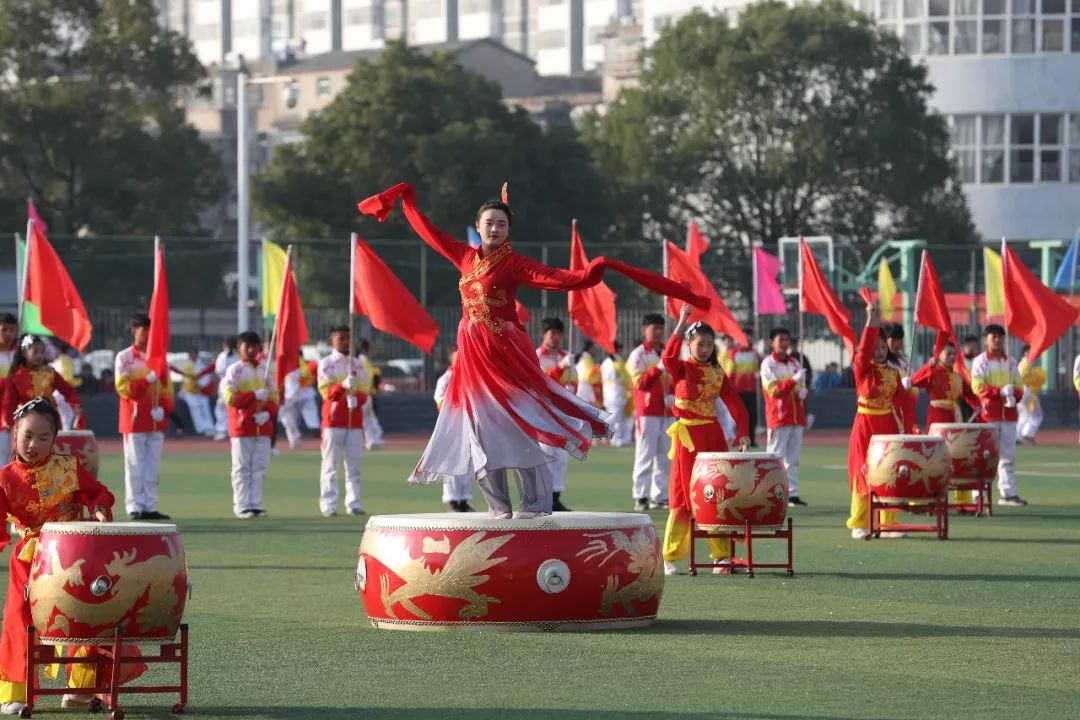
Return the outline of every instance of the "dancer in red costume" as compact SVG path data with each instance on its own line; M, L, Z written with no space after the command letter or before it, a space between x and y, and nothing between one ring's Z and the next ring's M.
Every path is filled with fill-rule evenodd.
M957 358L957 351L946 333L938 332L933 359L917 371L912 379L912 386L926 390L929 400L925 430L929 433L929 427L935 423L956 423L965 421L959 401L962 399L972 409L979 409L979 401L967 380L953 369Z
M690 549L692 509L690 495L690 484L694 463L699 452L727 452L728 446L724 431L717 417L717 400L722 401L735 422L737 442L741 451L746 451L750 444L747 410L733 381L719 365L715 343L715 331L707 324L699 321L686 328L691 311L690 305L684 305L677 325L664 350L662 364L671 377L675 397L673 411L676 420L667 431L672 440L669 457L672 461L669 485L669 513L663 545L663 555L666 576L678 574L674 562L686 556ZM717 566L714 571L730 570L730 543L725 539L709 539L710 554ZM684 339L689 347L690 357L683 361L680 356Z
M857 394L857 413L850 437L848 459L849 484L851 491L851 512L847 525L855 539L865 539L869 530L869 492L866 477L866 462L871 436L881 434L898 434L902 432L902 406L907 394L901 382L901 374L881 332L877 309L871 301L866 303L867 323L856 351L853 365ZM900 536L900 533L882 533L882 537Z
M478 211L476 225L481 237L481 248L473 248L435 227L417 208L415 193L409 184L399 184L358 204L361 211L384 221L399 198L407 220L420 237L461 271L459 283L463 312L457 335L458 358L439 417L428 446L409 479L416 483L442 482L457 477L478 478L496 517L509 517L503 496L482 481L491 474L505 474L505 470L534 471L543 485L543 470L553 459L541 446L559 447L580 460L584 458L594 437L610 436L607 413L576 397L541 371L530 339L519 323L515 309L517 289L523 285L544 290L575 290L597 285L609 267L651 290L707 307L708 301L671 280L605 257L594 258L582 271L556 269L514 252L509 241L513 213L505 200L485 202ZM550 512L550 488L540 488L531 502L523 502L521 516L532 517Z
M19 714L26 699L26 627L32 624L30 605L24 594L24 586L28 583L37 536L43 523L80 520L84 507L99 522L110 521L114 498L110 491L90 474L75 457L56 455L52 451L61 418L50 397L37 397L19 407L13 414L14 461L0 469L0 517L9 517L13 522L19 538L12 550L0 641L0 714ZM72 665L68 687L77 688L93 688L96 679L92 665ZM87 694L64 695L62 706L68 708L88 706L91 699ZM125 666L125 679L130 679L145 671L145 665ZM68 655L77 656L102 652L98 649L70 647ZM6 531L0 537L0 550L9 543Z
M24 334L20 339L14 354L9 373L4 384L4 394L2 408L4 417L10 419L17 408L35 397L44 397L52 399L54 391L60 393L68 403L74 414L74 428L79 429L85 428L81 404L78 394L56 370L45 362L45 345L43 339L31 334Z

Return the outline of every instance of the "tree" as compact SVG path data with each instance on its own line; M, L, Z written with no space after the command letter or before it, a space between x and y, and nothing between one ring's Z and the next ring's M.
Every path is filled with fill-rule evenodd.
M374 63L358 62L345 88L325 109L305 122L302 142L278 147L268 167L253 181L253 198L257 213L276 237L340 237L344 248L349 232L356 231L368 238L415 237L398 212L383 226L357 213L356 202L401 180L414 184L424 210L438 226L463 236L482 201L497 196L502 182L509 181L514 218L512 237L516 240L569 243L571 218L578 217L588 227L602 228L610 222L589 155L571 127L558 127L545 133L523 110L506 108L496 85L464 69L449 54L428 54L392 42ZM348 253L306 253L303 264L298 264L304 298L312 304L343 305L346 281L339 270ZM441 281L428 287L431 304L456 302L456 278L440 275ZM413 274L402 278L415 290L415 265ZM318 277L318 284L304 284L304 277Z
M0 5L0 227L19 228L26 222L25 198L31 195L55 233L136 234L181 234L196 228L199 210L224 192L219 158L186 122L175 100L178 88L193 84L204 72L183 37L160 29L152 0L7 0Z
M906 236L944 242L973 242L974 229L948 153L949 137L943 117L927 109L932 87L927 83L925 66L914 64L891 33L878 29L870 19L839 0L825 0L819 5L762 2L746 6L735 27L723 16L695 11L664 33L644 57L641 88L624 91L605 116L591 116L583 133L605 178L615 213L614 233L625 237L680 238L687 219L697 219L707 234L724 248L726 261L744 265L751 241L773 242L780 236L826 234L859 244ZM749 282L743 274L735 283L745 291Z

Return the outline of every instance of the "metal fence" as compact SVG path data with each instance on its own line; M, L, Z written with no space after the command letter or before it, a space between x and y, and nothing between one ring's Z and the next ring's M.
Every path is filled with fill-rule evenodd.
M95 328L91 349L120 349L129 342L128 317L133 312L146 310L152 290L153 239L148 237L49 237L81 293ZM165 238L174 351L196 346L211 351L236 330L236 240L231 238ZM368 240L378 254L427 308L442 330L435 350L426 361L425 379L428 384L444 363L446 346L453 339L460 316L456 269L416 238ZM348 295L349 239L293 240L299 288L313 342L324 337L331 326L345 321ZM739 321L765 335L772 326L784 325L797 334L800 324L794 297L788 297L788 315L753 317L750 254L745 247L715 247L701 259L704 268ZM930 250L946 293L981 294L985 281L981 246L934 246ZM663 311L662 300L612 272L604 279L618 295L618 336L628 348L638 341L642 314ZM805 316L803 347L815 368L835 360L845 367L851 363L821 317ZM590 257L603 254L658 272L662 267L662 249L657 243L593 243L585 240ZM518 297L532 314L529 332L538 339L541 318L554 315L566 321L566 294L522 288ZM1080 334L1075 326L1044 358L1053 385L1064 382L1080 343ZM357 334L371 338L376 360L423 357L421 353L405 342L371 329L361 318ZM569 243L516 244L519 251L560 268L569 264ZM870 252L837 245L831 281L839 287L841 266L854 273L863 270ZM15 304L14 249L0 260L0 304L10 307ZM1020 243L1013 248L1036 275L1045 275L1047 257L1056 266L1065 247L1047 256ZM918 363L932 351L933 337L926 330L915 332L913 356ZM840 293L857 326L862 324L862 304L853 289ZM965 322L957 322L958 335L976 331L984 320L974 307ZM256 295L249 304L251 317L261 324L261 302ZM258 251L253 253L252 286L258 292ZM574 350L580 347L581 336L570 336ZM899 311L908 312L909 297Z

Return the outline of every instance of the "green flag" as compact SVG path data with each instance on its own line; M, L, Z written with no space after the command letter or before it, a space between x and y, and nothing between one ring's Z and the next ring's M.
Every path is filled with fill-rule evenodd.
M39 309L32 303L23 300L22 308L21 331L44 336L51 336L54 334L41 324ZM24 289L23 276L26 271L26 242L22 239L17 240L18 252L17 274L18 292L20 300Z

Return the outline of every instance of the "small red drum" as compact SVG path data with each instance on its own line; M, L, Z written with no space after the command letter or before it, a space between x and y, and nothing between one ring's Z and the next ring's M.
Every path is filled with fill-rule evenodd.
M870 441L867 457L867 480L870 492L883 499L892 498L911 500L935 499L944 492L950 477L951 465L944 438L931 435L873 435Z
M994 478L997 472L999 457L999 446L998 429L993 425L974 423L933 423L929 429L929 434L944 437L946 446L951 459L952 480L988 480Z
M780 529L786 519L788 500L788 478L782 461L777 454L763 452L712 452L698 454L695 460L690 483L691 506L695 520L699 528L706 531L737 532L743 531L747 521L755 529Z
M130 522L112 523L82 522L44 523L39 535L30 573L29 596L33 621L43 644L111 644L115 626L123 625L125 640L167 642L173 640L180 625L188 590L187 566L181 539L174 525Z
M56 454L76 457L83 466L96 478L98 477L99 465L99 454L97 441L93 431L87 430L62 430L57 435L54 448Z
M664 584L660 545L650 518L644 514L567 512L532 520L494 520L482 513L445 513L375 516L368 521L360 547L355 583L371 623L378 628L417 630L481 629L486 630L574 630L634 628L651 624L656 617Z

